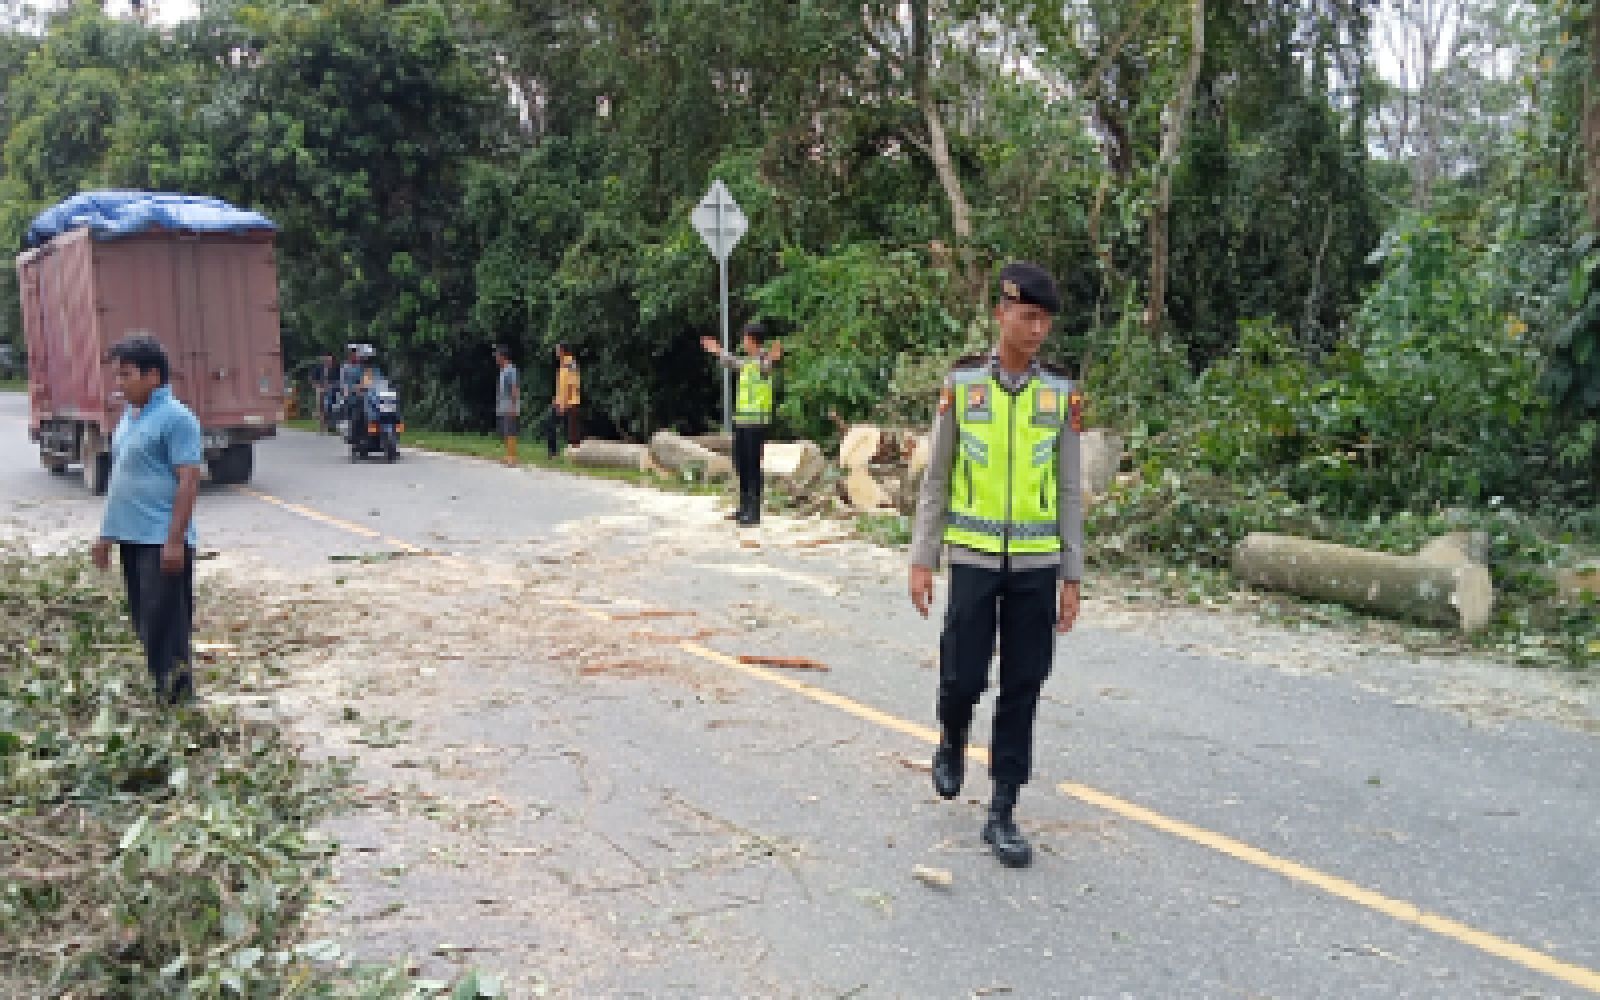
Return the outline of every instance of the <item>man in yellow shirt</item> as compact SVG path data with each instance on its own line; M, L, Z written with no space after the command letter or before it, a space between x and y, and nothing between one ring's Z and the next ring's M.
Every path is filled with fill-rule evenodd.
M566 432L568 447L580 444L581 432L579 410L581 399L579 367L572 351L565 345L558 344L555 349L558 362L555 394L546 423L546 442L549 456L554 459L559 453L559 433L564 424Z

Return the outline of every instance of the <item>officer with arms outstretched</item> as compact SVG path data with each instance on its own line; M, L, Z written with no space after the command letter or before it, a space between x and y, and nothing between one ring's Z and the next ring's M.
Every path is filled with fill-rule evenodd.
M1055 634L1069 632L1078 616L1083 556L1079 445L1080 397L1065 370L1039 360L1038 353L1061 306L1052 276L1036 265L1017 261L1002 268L996 316L1000 339L992 351L960 359L945 383L930 441L930 460L914 520L909 585L913 605L926 618L933 599L933 575L943 547L950 562L950 591L941 639L938 705L941 741L933 759L933 782L937 793L948 800L960 794L972 713L986 685L998 631L999 683L989 760L993 795L982 837L1003 864L1019 868L1031 863L1031 848L1013 820L1019 789L1030 777L1034 722L1041 689L1051 670Z

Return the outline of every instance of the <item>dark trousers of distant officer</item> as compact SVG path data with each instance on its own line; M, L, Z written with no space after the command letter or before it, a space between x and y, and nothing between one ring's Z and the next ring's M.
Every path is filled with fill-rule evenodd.
M741 425L735 424L732 441L732 458L739 484L740 498L740 512L750 517L760 517L763 490L762 457L767 428L764 424Z
M192 694L193 684L190 672L193 607L193 550L186 550L184 570L178 574L166 574L161 567L161 545L122 543L119 554L131 621L146 654L147 669L159 692L169 700L178 701Z
M990 758L990 776L995 783L1025 784L1031 773L1034 722L1041 690L1052 669L1059 575L1056 567L1014 572L954 564L950 568L950 589L940 648L940 681L937 711L940 722L950 732L967 733L975 706L987 686L997 629L999 636L999 694L995 703Z

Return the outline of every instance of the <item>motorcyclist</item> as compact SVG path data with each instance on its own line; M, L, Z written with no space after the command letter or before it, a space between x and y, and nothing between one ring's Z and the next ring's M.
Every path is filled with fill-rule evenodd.
M350 427L346 442L353 443L362 436L359 429L375 419L375 387L385 381L377 364L375 348L367 344L351 344L350 359L341 371L341 383L345 392L345 412Z
M363 373L362 355L361 348L366 345L351 344L347 346L347 359L340 369L339 376L339 408L347 422L346 433L346 442L355 441L355 419L359 411L357 404L358 391Z

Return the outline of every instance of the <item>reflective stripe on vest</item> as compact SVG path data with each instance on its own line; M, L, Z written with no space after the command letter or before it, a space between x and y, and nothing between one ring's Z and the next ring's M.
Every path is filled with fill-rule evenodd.
M753 360L745 363L740 370L734 417L735 423L748 424L770 424L773 408L773 384L769 373L763 373L760 360Z
M989 554L1052 554L1062 550L1057 502L1060 437L1068 425L1071 381L1043 372L1014 395L1005 391L987 367L958 371L952 376L955 413L960 439L952 471L944 541Z

